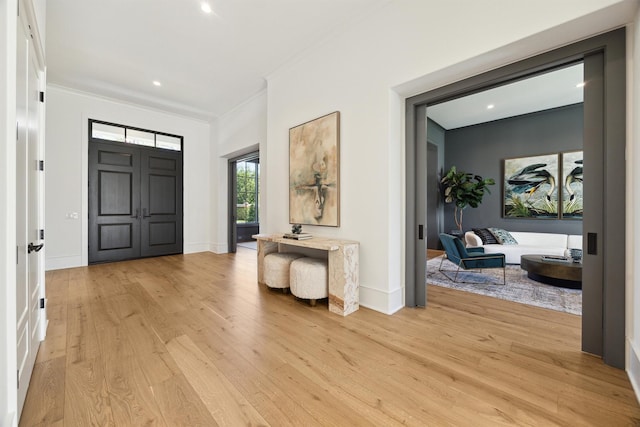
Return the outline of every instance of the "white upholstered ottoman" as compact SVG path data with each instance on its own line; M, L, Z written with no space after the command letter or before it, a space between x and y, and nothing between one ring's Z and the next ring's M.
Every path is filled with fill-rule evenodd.
M282 289L285 293L290 286L289 280L290 276L290 264L295 260L304 256L304 255L296 253L269 253L264 258L264 281L268 287Z
M327 261L321 259L305 257L297 259L292 262L290 268L290 289L292 294L299 298L310 300L310 305L315 307L317 299L326 298L328 295Z

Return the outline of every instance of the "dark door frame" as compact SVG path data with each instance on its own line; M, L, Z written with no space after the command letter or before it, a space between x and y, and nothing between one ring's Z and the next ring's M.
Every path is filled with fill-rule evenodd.
M595 202L585 208L585 220L583 224L583 246L585 250L585 274L598 274L601 279L601 288L583 290L583 321L582 347L584 351L602 356L605 363L623 369L625 364L625 189L626 73L625 28L597 36L406 99L406 187L407 195L406 218L406 287L405 306L410 307L426 305L426 288L425 241L419 237L426 213L426 199L420 187L426 176L426 133L426 106L474 93L579 61L585 62L585 79L591 79L585 88L585 165L590 159L601 160L602 169L599 193L601 212L589 215L590 209L596 209ZM590 254L597 259L591 264L587 259ZM587 70L598 69L595 73Z
M237 194L237 163L246 160L258 159L259 164L259 151L253 151L251 152L228 160L228 243L228 253L235 253L237 250L237 226L236 222L237 216L236 206Z

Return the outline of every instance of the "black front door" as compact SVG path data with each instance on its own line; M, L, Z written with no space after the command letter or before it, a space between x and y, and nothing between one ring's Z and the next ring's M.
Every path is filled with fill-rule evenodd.
M91 142L89 150L89 263L107 262L144 257L181 253L183 249L182 234L182 153L115 143L105 143Z
M183 249L182 210L182 153L153 149L141 149L141 210L142 214L141 227L141 257L182 253Z

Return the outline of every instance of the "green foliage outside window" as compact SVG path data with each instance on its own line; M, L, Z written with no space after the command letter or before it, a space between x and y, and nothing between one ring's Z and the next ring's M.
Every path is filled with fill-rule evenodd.
M237 162L236 178L237 184L236 190L237 194L236 215L236 223L258 223L258 211L257 207L258 197L258 183L259 165L251 162Z

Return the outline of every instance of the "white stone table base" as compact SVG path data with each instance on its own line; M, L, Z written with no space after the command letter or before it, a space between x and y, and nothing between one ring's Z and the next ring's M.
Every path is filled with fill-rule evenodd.
M355 241L317 237L305 240L286 239L280 234L260 234L252 236L258 241L258 283L264 284L264 256L273 252L295 252L297 248L306 248L327 251L328 273L329 310L334 313L345 316L359 309L359 243Z

